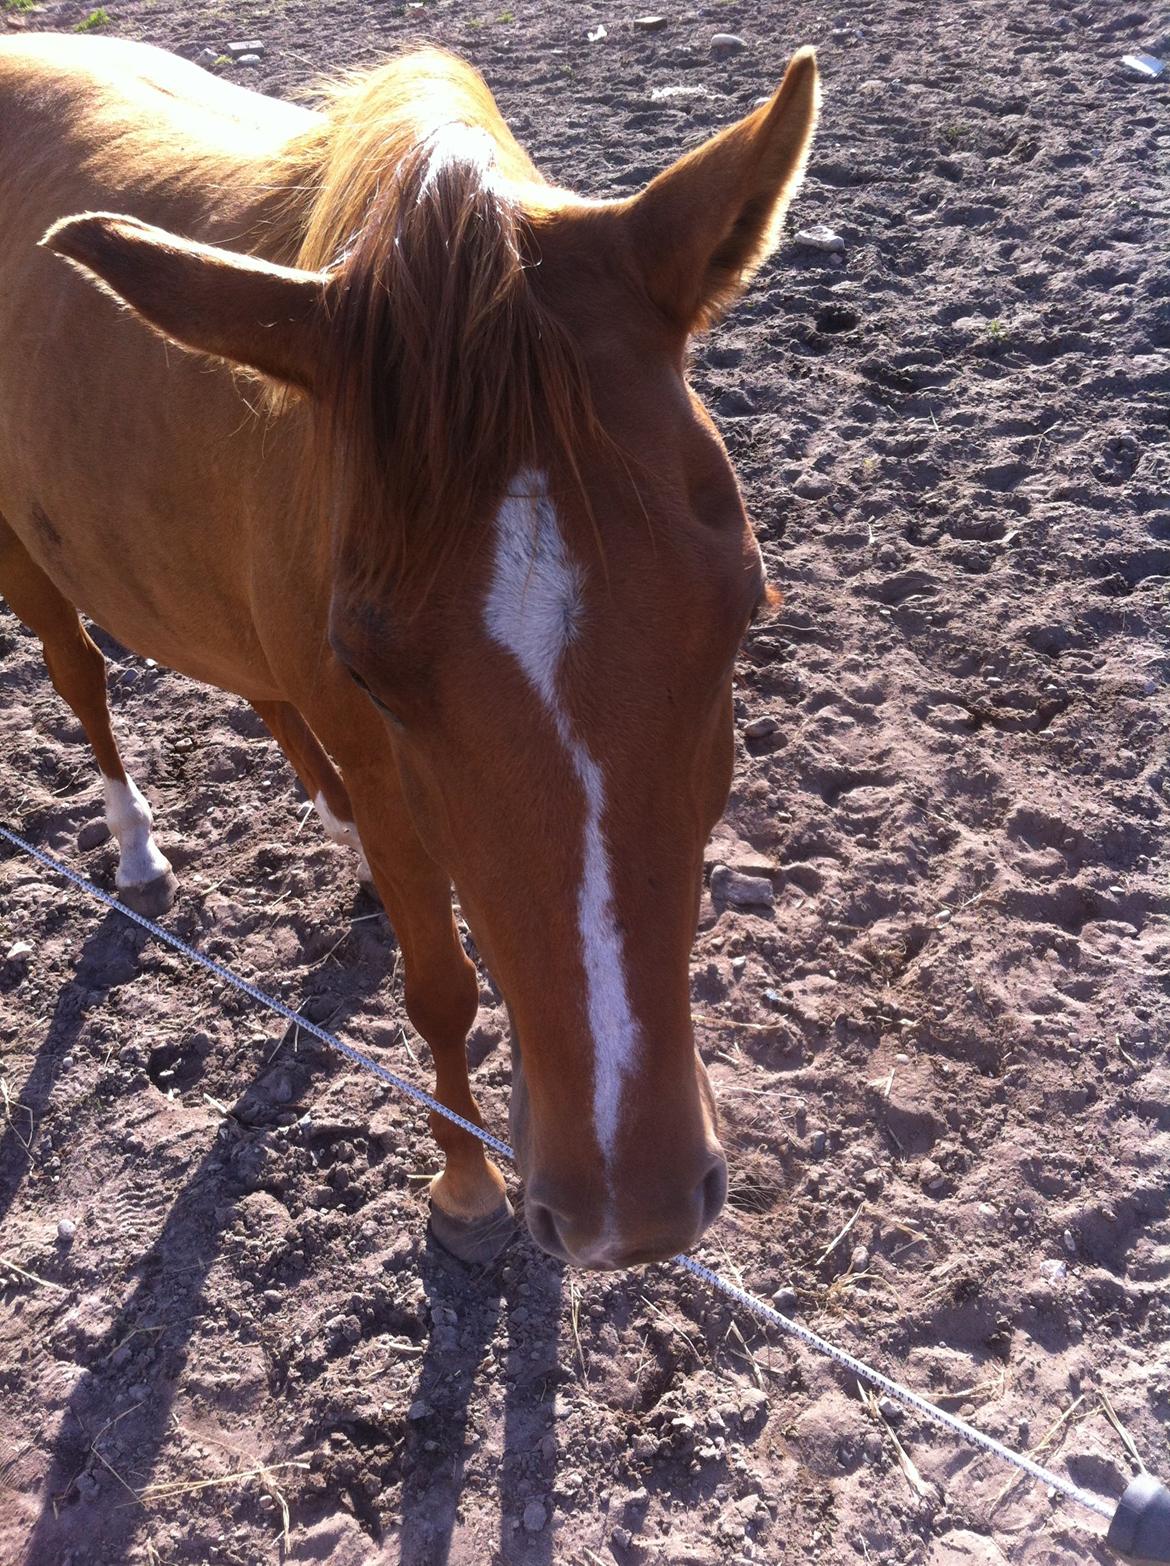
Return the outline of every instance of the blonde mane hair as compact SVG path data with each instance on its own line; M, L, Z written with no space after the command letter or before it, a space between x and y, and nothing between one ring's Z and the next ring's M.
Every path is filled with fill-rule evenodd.
M595 425L584 368L574 344L537 293L538 221L555 209L555 197L512 137L479 74L453 56L427 49L328 87L320 121L287 151L285 209L275 229L280 260L331 276L330 352L320 389L317 483L335 529L340 564L348 579L417 599L521 469L537 462L580 484L576 452Z

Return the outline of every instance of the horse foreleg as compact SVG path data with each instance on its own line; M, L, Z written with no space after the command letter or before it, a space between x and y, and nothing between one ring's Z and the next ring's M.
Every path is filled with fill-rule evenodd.
M406 1009L411 1022L430 1047L436 1070L435 1096L445 1106L476 1125L484 1124L469 1081L465 1039L479 1007L476 969L462 948L453 914L449 880L425 852L412 825L395 779L379 768L376 775L345 773L357 825L367 851L374 882L399 940L403 958ZM483 1263L495 1257L512 1236L512 1211L501 1174L476 1137L432 1112L430 1128L445 1157L445 1166L430 1184L431 1226L437 1239L462 1260Z
M356 852L358 878L365 884L373 879L353 815L353 810L347 789L339 773L300 711L289 702L253 702L252 706L271 732L297 774L330 840Z
M153 840L153 815L144 796L125 771L112 730L108 706L104 657L81 623L77 612L31 557L7 524L0 518L0 591L14 612L41 640L44 658L52 683L84 728L102 775L106 821L120 848L116 882L120 896L139 911L155 916L172 906L176 884L170 865Z

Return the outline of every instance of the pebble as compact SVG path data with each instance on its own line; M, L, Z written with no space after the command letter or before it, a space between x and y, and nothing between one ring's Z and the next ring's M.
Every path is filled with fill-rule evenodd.
M75 1237L77 1226L74 1220L67 1218L61 1218L57 1225L57 1233L59 1241L64 1244L70 1244Z
M738 956L732 959L731 966L733 974L736 978L742 977L746 968L747 960L745 956Z
M407 1413L408 1420L417 1422L422 1421L430 1417L434 1411L429 1403L422 1399L417 1399L411 1403Z
M646 15L634 18L632 26L637 30L648 32L655 32L664 29L668 24L668 20L665 16L653 15Z
M799 478L793 485L793 491L798 497L813 500L822 498L831 492L832 486L831 480L823 475L808 474Z
M194 56L194 63L206 68L210 68L216 64L219 58L215 51L209 48L205 47ZM137 670L129 669L123 671L120 677L120 682L124 684L133 684L137 682L139 675Z
M1075 1256L1077 1251L1076 1241L1071 1231L1066 1228L1063 1232L1062 1237L1062 1241L1065 1251L1071 1256Z
M6 960L15 961L28 956L33 952L33 946L27 941L18 940L9 947L6 953Z
M865 1270L870 1260L870 1254L866 1246L859 1244L853 1248L850 1264L850 1271L857 1273Z
M886 1396L879 1400L878 1409L884 1419L891 1424L899 1422L904 1418L905 1410L903 1405L890 1397Z
M249 66L254 66L260 63L261 56L255 52L236 56L235 61L236 65Z
M710 51L714 58L721 60L744 51L748 46L745 40L738 35L720 32L713 35L711 40Z
M111 833L109 826L104 820L98 819L85 824L78 832L77 843L79 850L87 851L97 848L109 840Z
M766 715L751 720L744 725L743 732L746 738L753 739L762 739L774 733L779 726L776 718Z
M925 1190L932 1192L938 1190L944 1184L945 1178L943 1171L937 1162L928 1158L922 1161L919 1172L920 1183Z
M790 1286L782 1286L772 1293L771 1302L776 1309L784 1314L791 1314L798 1307L798 1299L795 1290Z
M548 1518L547 1510L543 1503L536 1501L531 1501L525 1506L522 1516L523 1529L531 1533L540 1532L546 1526Z
M719 864L712 869L710 885L713 896L736 907L746 908L773 907L775 899L774 889L770 880L760 877L746 875L733 871L725 865Z
M884 1176L878 1168L871 1168L862 1175L862 1182L868 1194L873 1195L880 1193L884 1184Z
M845 240L825 224L819 223L798 232L795 237L796 244L825 253L839 252L845 250Z
M825 1153L827 1145L827 1133L823 1131L818 1131L812 1136L811 1143L811 1150L814 1156L820 1156Z
M603 40L609 35L604 25L600 24L595 28L588 30L586 36L588 41L592 43Z
M1061 1259L1049 1258L1040 1263L1039 1270L1046 1276L1054 1280L1064 1278L1068 1272L1067 1263Z

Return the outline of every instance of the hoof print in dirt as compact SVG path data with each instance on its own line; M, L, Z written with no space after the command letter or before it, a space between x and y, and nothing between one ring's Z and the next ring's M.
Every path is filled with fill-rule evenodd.
M156 918L170 910L177 894L177 881L173 873L169 871L149 883L118 889L118 899L127 906L145 917Z
M440 1246L461 1261L475 1265L487 1265L496 1259L515 1236L514 1208L506 1197L499 1207L483 1218L472 1221L460 1219L446 1213L432 1200L430 1206L429 1231Z

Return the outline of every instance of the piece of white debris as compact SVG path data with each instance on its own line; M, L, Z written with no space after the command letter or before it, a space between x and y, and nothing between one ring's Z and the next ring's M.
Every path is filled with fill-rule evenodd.
M606 27L600 24L596 27L587 31L587 40L592 43L605 39L608 35Z
M63 1243L68 1244L74 1239L77 1227L76 1222L68 1218L63 1218L58 1222L57 1230L58 1239Z
M845 250L845 240L825 224L819 223L809 228L797 232L795 238L797 244L825 253L839 252Z
M9 947L6 953L6 959L10 961L18 960L31 954L33 950L32 945L26 941L18 940Z
M1165 62L1149 54L1128 54L1121 59L1121 65L1132 77L1143 80L1155 80L1161 77L1165 70Z

